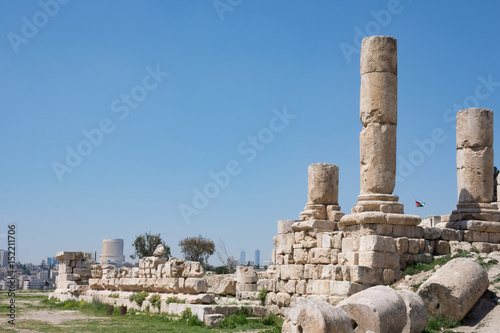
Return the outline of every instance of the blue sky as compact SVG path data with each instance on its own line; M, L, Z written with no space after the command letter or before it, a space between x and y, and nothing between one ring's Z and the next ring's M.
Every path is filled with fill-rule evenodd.
M181 256L177 242L186 237L200 234L217 241L221 239L236 258L244 248L250 261L256 248L261 249L261 261L270 260L273 236L277 233L277 219L297 219L307 200L307 165L320 162L337 164L340 168L339 202L344 212L349 213L359 193L359 43L364 35L387 34L398 39L398 180L394 194L399 195L407 213L414 214L414 199L427 203L417 211L421 216L448 214L457 202L454 115L459 109L476 106L500 110L500 45L495 37L500 29L499 4L493 1L309 1L200 0L196 1L20 1L8 0L0 2L0 113L3 119L0 123L0 248L6 248L7 225L17 224L17 260L35 263L62 250L100 251L103 238L124 238L126 256L131 255L134 236L147 232L160 233L176 256ZM197 191L208 191L209 199L196 198ZM219 264L214 255L209 262Z

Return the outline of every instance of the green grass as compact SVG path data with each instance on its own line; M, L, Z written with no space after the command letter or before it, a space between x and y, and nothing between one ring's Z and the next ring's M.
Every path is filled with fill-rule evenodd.
M170 332L174 333L203 332L241 332L246 330L261 329L268 333L281 333L282 320L278 317L270 316L262 318L249 318L249 312L244 310L232 316L226 317L226 327L208 328L197 317L192 314L191 309L187 309L179 316L136 311L132 309L124 316L119 316L119 310L116 306L111 316L106 314L106 304L96 299L89 303L74 300L70 300L62 302L55 299L48 300L47 296L39 293L30 298L27 294L25 299L34 301L30 306L35 310L77 310L91 317L64 322L60 324L53 324L42 321L22 319L20 315L16 321L15 329L22 329L43 332L65 332L69 333L92 332L118 332L122 333L149 332ZM0 297L0 307L5 305L9 299L5 297ZM155 295L151 295L149 302Z
M471 256L470 252L465 251L454 254L453 256L450 254L444 256L438 259L436 259L429 263L420 262L416 262L409 264L403 272L403 279L407 275L414 275L422 272L427 271L433 270L436 265L442 266L451 260L460 257L464 257L466 258Z
M429 317L429 321L427 326L423 333L430 333L443 332L443 329L447 329L456 327L460 325L460 322L451 320L443 317Z
M500 282L500 274L496 275L494 279L493 279L491 283L494 284Z
M483 258L479 257L475 261L485 269L487 270L491 268L492 265L498 264L498 260L494 259L492 259L487 262L485 262Z

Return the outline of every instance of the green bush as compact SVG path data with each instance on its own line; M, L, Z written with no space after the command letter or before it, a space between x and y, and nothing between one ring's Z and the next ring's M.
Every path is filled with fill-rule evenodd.
M268 293L268 290L266 288L262 289L259 293L258 298L261 302L262 305L266 304L265 303L266 298Z
M192 314L191 308L187 307L184 311L181 312L181 316L180 321L186 322L185 323L189 326L204 326L204 323L200 320L199 320L197 316Z
M444 329L452 328L456 327L460 325L460 322L450 320L450 319L443 317L434 317L430 316L428 324L424 332L425 333L430 333L439 332L443 330Z
M185 300L182 300L175 296L171 296L173 297L168 297L166 301L166 304L175 303L185 303Z
M155 307L159 310L160 310L161 304L161 296L158 294L153 294L149 299L149 301L153 307Z
M112 298L119 298L119 293L112 293L107 297Z
M135 301L138 306L142 306L142 305L144 301L149 295L149 293L147 292L138 292L140 293L133 294L129 296L129 300L132 302L133 301Z

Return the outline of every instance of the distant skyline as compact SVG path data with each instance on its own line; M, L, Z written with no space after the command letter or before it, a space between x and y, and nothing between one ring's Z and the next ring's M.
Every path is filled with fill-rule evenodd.
M0 1L0 116L0 154L0 248L7 248L8 225L16 224L16 261L36 263L61 251L101 252L102 239L124 238L124 255L129 258L135 236L149 232L161 235L176 257L183 257L178 244L183 238L201 235L225 244L229 254L237 258L240 249L260 249L261 264L270 260L278 220L298 219L307 201L307 166L312 163L332 163L340 166L339 203L343 212L349 214L359 195L359 92L360 88L359 53L362 37L370 35L389 35L398 39L398 112L397 181L394 194L399 196L407 214L415 214L415 200L427 203L416 211L420 216L449 214L457 204L455 131L456 111L475 106L493 109L495 130L500 131L500 44L497 40L499 3L492 1L358 1L354 2L319 0L305 3L297 0L259 1L123 1L117 2L52 0L28 1ZM221 265L215 254L208 263ZM498 156L500 140L493 143Z

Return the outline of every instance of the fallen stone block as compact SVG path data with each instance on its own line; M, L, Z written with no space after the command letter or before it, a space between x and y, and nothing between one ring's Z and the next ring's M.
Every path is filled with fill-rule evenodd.
M394 290L385 286L375 286L357 293L344 300L338 304L340 308L347 312L356 327L356 332L364 332L371 331L379 333L389 333L402 332L407 323L407 313L404 299Z
M285 318L282 329L283 333L301 332L314 333L353 333L351 322L347 314L339 308L331 305L324 301L314 301L299 297L291 308L286 311Z
M231 295L235 296L236 294L236 280L230 277L219 282L214 288L213 293L216 295Z
M457 321L462 320L487 289L489 285L488 275L485 269L471 259L463 258L457 258L452 260L439 269L425 282L418 288L418 294L423 300L430 316L442 316Z
M217 326L219 322L223 320L226 317L222 314L208 314L204 316L204 322L206 326L213 327Z

